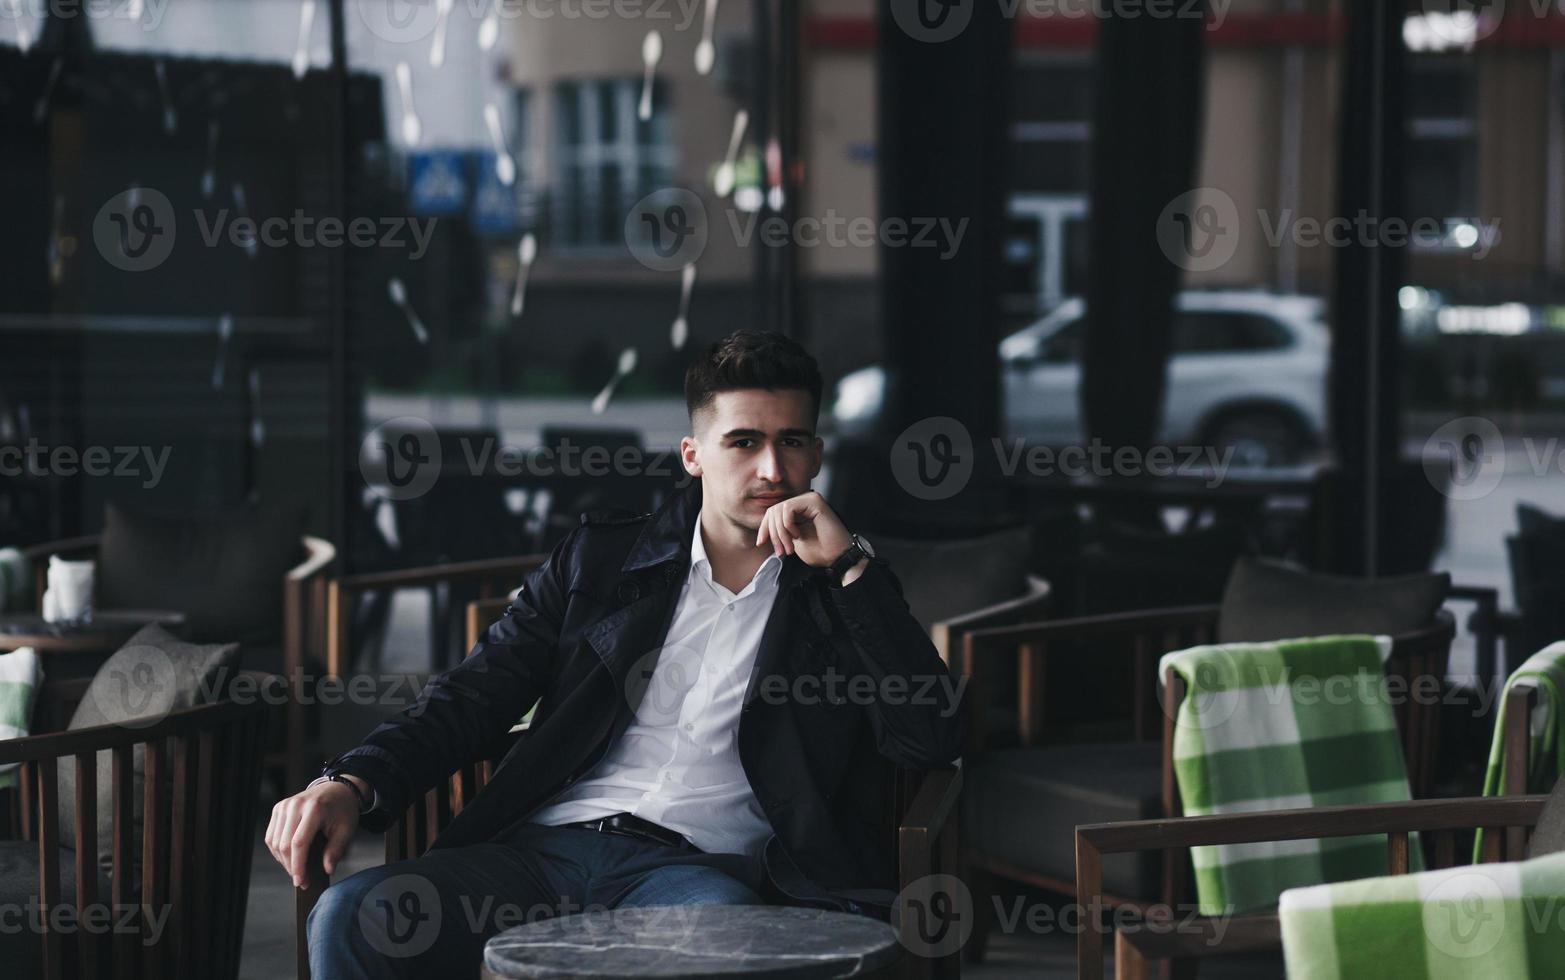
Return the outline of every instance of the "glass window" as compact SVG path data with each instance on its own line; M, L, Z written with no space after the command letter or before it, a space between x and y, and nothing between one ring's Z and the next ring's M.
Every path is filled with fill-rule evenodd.
M555 202L556 233L551 242L555 247L574 248L623 247L623 221L628 208L641 198L670 183L676 163L674 148L668 141L666 86L653 82L650 119L638 120L642 80L629 77L560 83L556 89L557 118L560 129L556 165L566 182Z

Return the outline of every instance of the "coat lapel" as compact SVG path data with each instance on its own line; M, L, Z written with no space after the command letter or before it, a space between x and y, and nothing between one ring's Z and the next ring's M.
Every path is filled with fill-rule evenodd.
M762 679L772 674L785 673L791 644L791 603L804 600L802 592L806 578L813 570L794 555L786 555L779 576L778 589L761 638L757 655L744 698L744 704L748 705L758 694Z

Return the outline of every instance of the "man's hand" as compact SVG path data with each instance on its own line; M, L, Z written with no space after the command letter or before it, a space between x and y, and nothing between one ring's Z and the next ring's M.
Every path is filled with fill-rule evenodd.
M852 543L851 534L817 491L809 491L772 505L762 517L756 541L757 546L770 541L776 554L794 554L811 567L827 567L844 553ZM843 577L843 584L852 583L862 572L868 560L862 560Z
M350 787L326 780L275 804L265 836L265 841L273 856L292 877L295 887L304 887L306 864L312 844L318 834L325 834L327 842L323 855L324 869L329 874L333 873L338 861L346 851L359 824L359 803ZM360 778L348 775L367 795L371 793L370 787Z

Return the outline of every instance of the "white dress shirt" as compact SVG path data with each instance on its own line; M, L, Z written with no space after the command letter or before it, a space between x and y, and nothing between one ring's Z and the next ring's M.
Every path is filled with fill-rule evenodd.
M777 594L781 558L768 555L748 584L736 595L713 579L698 515L691 545L691 564L665 641L643 697L630 724L596 767L531 818L534 824L555 825L595 819L625 811L681 833L704 852L758 854L773 831L750 786L739 756L737 738L741 708L764 630Z

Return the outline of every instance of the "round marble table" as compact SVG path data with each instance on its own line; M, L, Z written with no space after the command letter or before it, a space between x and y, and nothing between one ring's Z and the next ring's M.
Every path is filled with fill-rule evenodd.
M895 963L900 953L896 931L885 922L859 915L789 906L708 905L704 906L651 906L600 911L539 921L505 931L487 942L482 976L488 980L528 978L753 977L799 978L855 976Z

